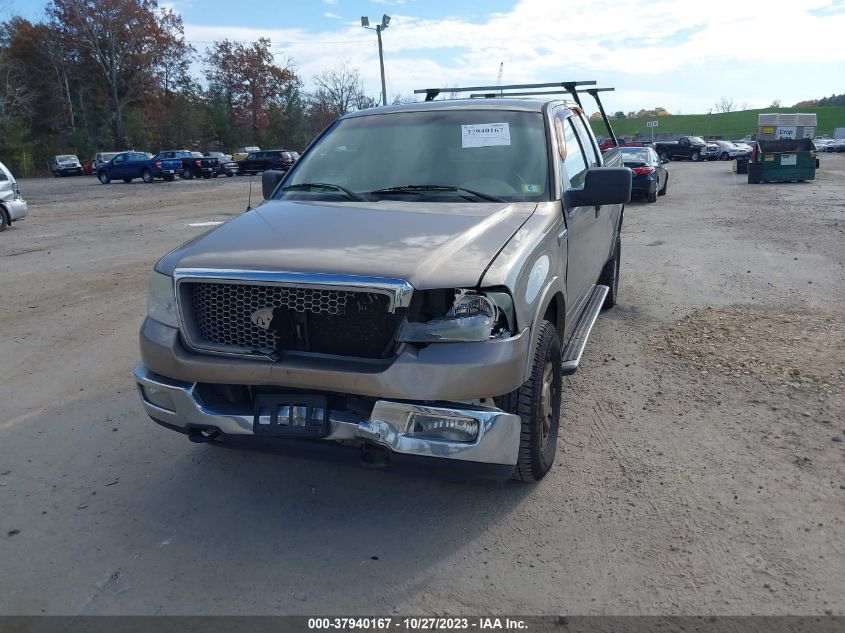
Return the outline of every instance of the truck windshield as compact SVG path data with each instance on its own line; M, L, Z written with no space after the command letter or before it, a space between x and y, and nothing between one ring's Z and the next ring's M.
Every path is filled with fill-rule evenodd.
M696 137L692 136L693 137L689 137L689 141L694 144L705 144L704 140L700 137Z
M457 109L375 114L341 120L299 161L276 195L277 199L324 199L351 200L342 190L356 193L364 199L449 202L462 201L484 202L493 199L512 201L537 201L549 199L547 146L542 114L533 112ZM323 183L344 188L297 186L310 183ZM467 191L478 192L481 196L467 195Z

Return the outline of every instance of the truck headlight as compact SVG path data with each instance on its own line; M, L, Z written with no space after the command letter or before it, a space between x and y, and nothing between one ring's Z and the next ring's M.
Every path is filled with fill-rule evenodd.
M171 327L178 327L178 320L176 310L173 279L168 275L154 271L150 274L147 301L147 317Z
M509 305L501 307L487 295L468 290L456 290L454 302L444 317L434 318L426 322L405 322L400 329L398 336L400 342L430 343L435 342L479 342L510 334L509 324L514 320L504 310L512 310L512 302L504 301ZM493 293L496 298L504 293Z

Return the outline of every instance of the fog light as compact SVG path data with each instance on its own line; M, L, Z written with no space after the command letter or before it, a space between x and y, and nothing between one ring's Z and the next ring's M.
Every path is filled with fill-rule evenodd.
M464 417L454 417L421 413L412 413L409 418L407 434L417 437L425 437L433 439L456 441L474 441L478 435L479 424L476 419Z
M142 397L145 401L157 407L171 411L175 411L175 407L169 393L165 390L149 385L139 385Z

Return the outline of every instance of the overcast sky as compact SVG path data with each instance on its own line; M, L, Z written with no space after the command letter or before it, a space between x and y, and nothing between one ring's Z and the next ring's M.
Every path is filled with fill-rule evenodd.
M778 98L784 105L845 91L845 0L698 0L170 0L163 3L183 16L186 38L201 52L214 40L226 38L244 41L270 37L280 63L290 59L309 89L316 74L347 59L360 69L368 93L376 97L380 91L376 32L360 28L360 15L368 15L374 25L385 12L392 17L389 28L383 33L388 100L397 94L408 95L417 87L494 84L503 62L503 84L592 79L617 89L604 100L609 111L663 107L674 113L704 113L722 97L732 98L738 106L765 107ZM10 11L34 20L42 16L45 0L13 0Z

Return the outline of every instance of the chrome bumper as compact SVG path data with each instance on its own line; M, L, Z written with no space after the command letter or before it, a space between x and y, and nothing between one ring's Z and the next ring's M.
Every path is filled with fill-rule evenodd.
M382 446L398 454L501 465L515 465L517 461L521 428L520 417L494 408L482 409L433 407L402 402L378 400L369 419L359 419L345 411L329 411L329 434L323 440L357 440ZM133 370L144 408L150 417L178 430L216 430L225 435L252 436L254 415L252 410L215 411L205 405L196 390L196 384L163 377L148 370L142 363ZM418 438L406 433L407 421L411 413L440 413L473 418L479 422L478 436L471 442L465 442Z

